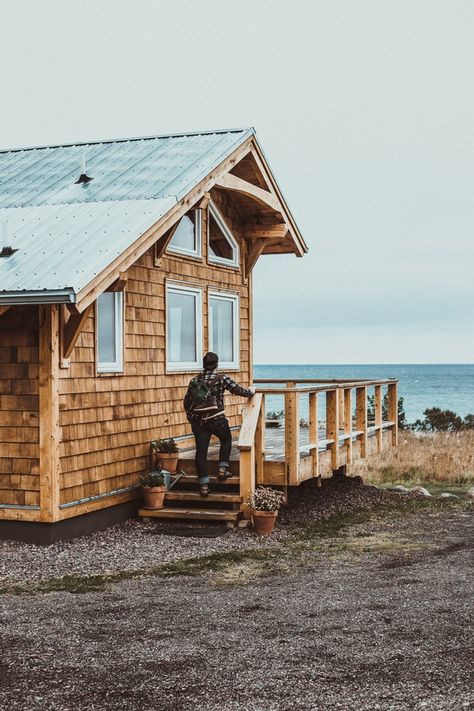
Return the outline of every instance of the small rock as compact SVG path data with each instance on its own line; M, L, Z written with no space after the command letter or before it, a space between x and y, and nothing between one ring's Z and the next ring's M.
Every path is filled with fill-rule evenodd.
M420 486L416 486L409 490L411 494L412 493L416 493L423 496L427 497L431 496L430 492L425 488Z
M456 495L448 492L444 492L440 494L440 498L460 498Z
M472 487L466 492L466 496L469 498L474 499L474 487Z
M396 485L390 488L387 490L401 493L405 493L404 494L409 492L409 489L403 485Z

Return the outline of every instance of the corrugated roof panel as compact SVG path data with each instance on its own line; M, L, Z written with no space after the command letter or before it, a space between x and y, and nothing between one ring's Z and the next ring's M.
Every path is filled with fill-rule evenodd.
M252 128L241 130L96 143L92 144L63 146L0 152L0 207L22 207L39 205L102 201L156 199L175 195L179 199L247 138L254 133ZM93 179L89 184L75 185L80 172L80 161L82 149L86 156L86 172Z
M53 205L0 209L0 223L8 222L11 246L18 251L8 258L0 258L0 301L3 292L72 289L76 294L175 205L176 197L160 198L162 199Z

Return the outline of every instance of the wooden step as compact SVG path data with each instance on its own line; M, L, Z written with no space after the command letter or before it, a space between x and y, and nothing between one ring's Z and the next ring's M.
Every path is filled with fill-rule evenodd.
M209 475L210 485L240 485L240 476L233 476L229 478L222 482L217 479L217 476ZM179 484L198 484L198 477L194 474L187 474L182 476L179 480Z
M240 511L235 511L223 509L190 509L166 507L158 510L140 508L138 515L145 518L153 518L176 519L186 520L190 519L195 520L234 521L238 521L242 514Z
M227 503L231 504L236 503L241 503L242 498L239 494L223 493L215 493L211 492L207 497L202 497L199 492L179 490L173 490L165 494L165 501L200 501L201 503L210 502Z

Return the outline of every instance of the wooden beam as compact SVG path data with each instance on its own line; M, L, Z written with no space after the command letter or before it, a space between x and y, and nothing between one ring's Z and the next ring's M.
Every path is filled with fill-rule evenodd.
M127 272L120 272L118 278L107 288L106 292L122 292L125 288L127 284L128 276Z
M339 424L340 420L339 413L339 390L337 389L326 392L326 438L333 441L330 445L331 453L331 466L334 473L339 467Z
M206 210L208 206L210 199L210 193L206 192L200 200L194 205L194 209L199 209Z
M312 477L316 479L317 483L317 486L321 486L321 478L319 475L319 460L318 437L319 437L318 430L318 393L309 393L309 439L310 443L316 445L310 449L311 463Z
M60 474L59 445L60 439L59 416L59 304L40 305L39 310L39 457L40 483L40 520L46 522L58 520L60 514L59 509Z
M398 382L388 384L388 419L394 423L392 427L392 433L391 442L392 446L398 446Z
M251 225L243 227L243 234L248 239L258 239L262 238L271 239L276 239L283 240L288 232L288 225L281 223L275 223L273 224Z
M352 454L353 456L352 447L352 390L350 387L344 389L344 412L343 423L344 433L348 439L345 440L346 450L346 462L348 465L352 464Z
M244 275L247 279L254 267L258 259L262 253L265 248L266 244L266 239L260 239L251 244L248 244L248 251L245 257L244 264Z
M286 392L283 390L285 401L285 461L288 485L293 486L299 485L299 465L300 433L299 410L299 395L295 392ZM285 383L287 388L294 388L296 384L293 381Z
M254 200L260 204L270 208L277 212L282 212L282 206L277 198L273 194L238 177L232 174L228 173L218 177L215 183L216 187L240 193Z
M368 437L367 430L367 386L356 387L356 429L362 433L356 437L360 442L360 458L366 458Z
M67 322L64 327L63 344L63 358L69 358L80 334L90 314L94 304L90 304L82 313L76 314L71 314Z
M9 310L10 306L11 305L3 305L5 306L0 306L0 316L2 316L5 312Z

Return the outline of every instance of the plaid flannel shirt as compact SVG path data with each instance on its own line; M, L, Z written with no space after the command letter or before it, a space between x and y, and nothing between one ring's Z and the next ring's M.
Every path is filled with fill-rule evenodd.
M192 382L198 380L210 381L217 374L221 375L219 381L215 384L218 409L217 413L213 413L213 416L224 413L224 394L226 389L233 394L243 397L249 398L254 394L251 390L240 385L227 375L220 373L216 370L208 371L204 370L190 381ZM202 414L192 412L191 407L191 403L186 395L184 402L187 418L190 423L199 423L205 419Z

